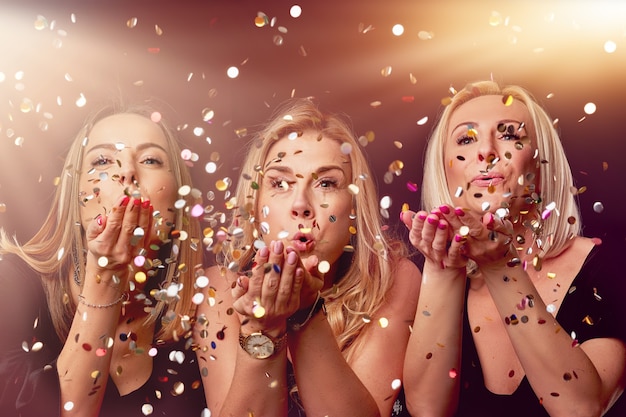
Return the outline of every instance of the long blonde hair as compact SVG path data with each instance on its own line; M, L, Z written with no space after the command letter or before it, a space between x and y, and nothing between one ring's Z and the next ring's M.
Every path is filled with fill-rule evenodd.
M573 189L574 184L571 169L557 131L547 113L530 93L520 86L512 85L501 87L494 81L480 81L468 85L453 96L450 104L444 108L429 140L425 155L422 194L422 207L427 211L440 204L453 204L446 179L443 151L448 132L450 117L458 107L476 97L487 95L509 96L525 105L529 113L538 150L540 181L539 187L540 197L536 212L540 214L547 205L554 202L558 211L558 215L553 214L541 223L542 256L546 258L556 256L566 248L571 238L581 234L580 214Z
M90 116L80 129L70 146L50 210L42 226L30 240L24 244L20 244L13 238L9 237L5 230L0 230L0 253L12 253L18 255L33 269L40 274L46 295L49 309L56 332L61 340L66 340L77 307L70 295L71 276L76 267L75 263L84 266L86 249L84 239L84 232L81 225L79 177L81 172L83 152L88 140L88 136L92 128L98 121L115 114L128 113L141 115L149 119L154 110L147 105L127 106L114 104L104 107ZM176 281L183 284L183 289L179 294L180 300L167 304L163 300L157 303L148 320L154 320L165 312L169 313L158 336L168 341L180 333L181 318L193 313L192 302L195 268L201 264L202 258L200 227L197 221L191 218L185 210L178 210L176 216L175 229L187 232L188 241L172 240L171 247L179 249L177 254L173 253L167 264L164 286ZM163 132L170 150L172 169L178 187L191 184L191 177L187 168L178 157L180 150L174 135L165 122L162 120L157 123Z
M224 268L234 271L249 264L255 253L255 241L260 239L259 212L255 198L260 184L260 170L274 142L292 132L314 131L331 140L351 145L352 149L348 156L354 177L352 181L359 186L360 192L354 196L356 233L353 244L354 254L344 253L338 262L350 262L344 275L338 278L333 288L326 290L323 295L327 301L328 319L340 346L348 361L358 348L361 334L369 318L373 318L392 285L393 272L399 258L405 255L405 247L401 242L384 238L381 226L381 217L378 210L377 191L366 157L347 123L340 116L323 114L310 99L291 99L280 106L265 127L250 142L242 168L234 199L233 218L228 230L229 239L223 243L220 255Z

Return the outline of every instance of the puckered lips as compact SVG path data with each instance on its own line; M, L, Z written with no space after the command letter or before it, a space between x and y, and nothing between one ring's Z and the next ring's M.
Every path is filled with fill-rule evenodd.
M471 184L475 186L485 188L491 186L495 186L501 184L505 179L504 175L498 172L493 171L489 171L489 172L478 175L472 179Z
M316 242L312 234L310 233L297 232L292 238L291 242L291 246L299 252L302 253L309 252L313 250L315 246Z

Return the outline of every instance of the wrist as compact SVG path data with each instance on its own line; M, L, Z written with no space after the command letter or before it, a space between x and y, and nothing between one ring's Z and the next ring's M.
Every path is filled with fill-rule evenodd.
M305 309L299 310L287 319L287 326L289 331L297 331L305 327L310 320L319 313L322 312L325 317L327 313L325 305L325 300L318 291L318 293L316 300L313 305Z

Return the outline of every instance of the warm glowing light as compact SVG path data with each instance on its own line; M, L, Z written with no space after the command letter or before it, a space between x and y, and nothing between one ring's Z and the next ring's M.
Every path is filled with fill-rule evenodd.
M237 67L233 66L232 66L227 69L227 76L232 79L237 78L239 74L239 70Z
M290 9L290 16L294 18L297 18L301 16L302 10L300 6L298 5L293 5Z
M596 111L596 106L594 103L590 102L584 105L584 112L589 115L594 114Z
M392 33L396 36L401 36L404 32L404 26L400 24L397 24L392 27Z
M604 47L605 52L610 53L614 53L616 50L617 46L615 42L610 40L609 40L605 42Z

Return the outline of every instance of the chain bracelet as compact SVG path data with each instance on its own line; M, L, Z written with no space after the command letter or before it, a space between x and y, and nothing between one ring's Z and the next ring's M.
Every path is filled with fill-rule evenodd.
M120 303L121 302L125 302L129 300L129 294L125 291L119 298L110 303L106 304L94 304L87 302L82 294L78 296L79 300L80 303L88 307L95 308L109 308L114 306Z

